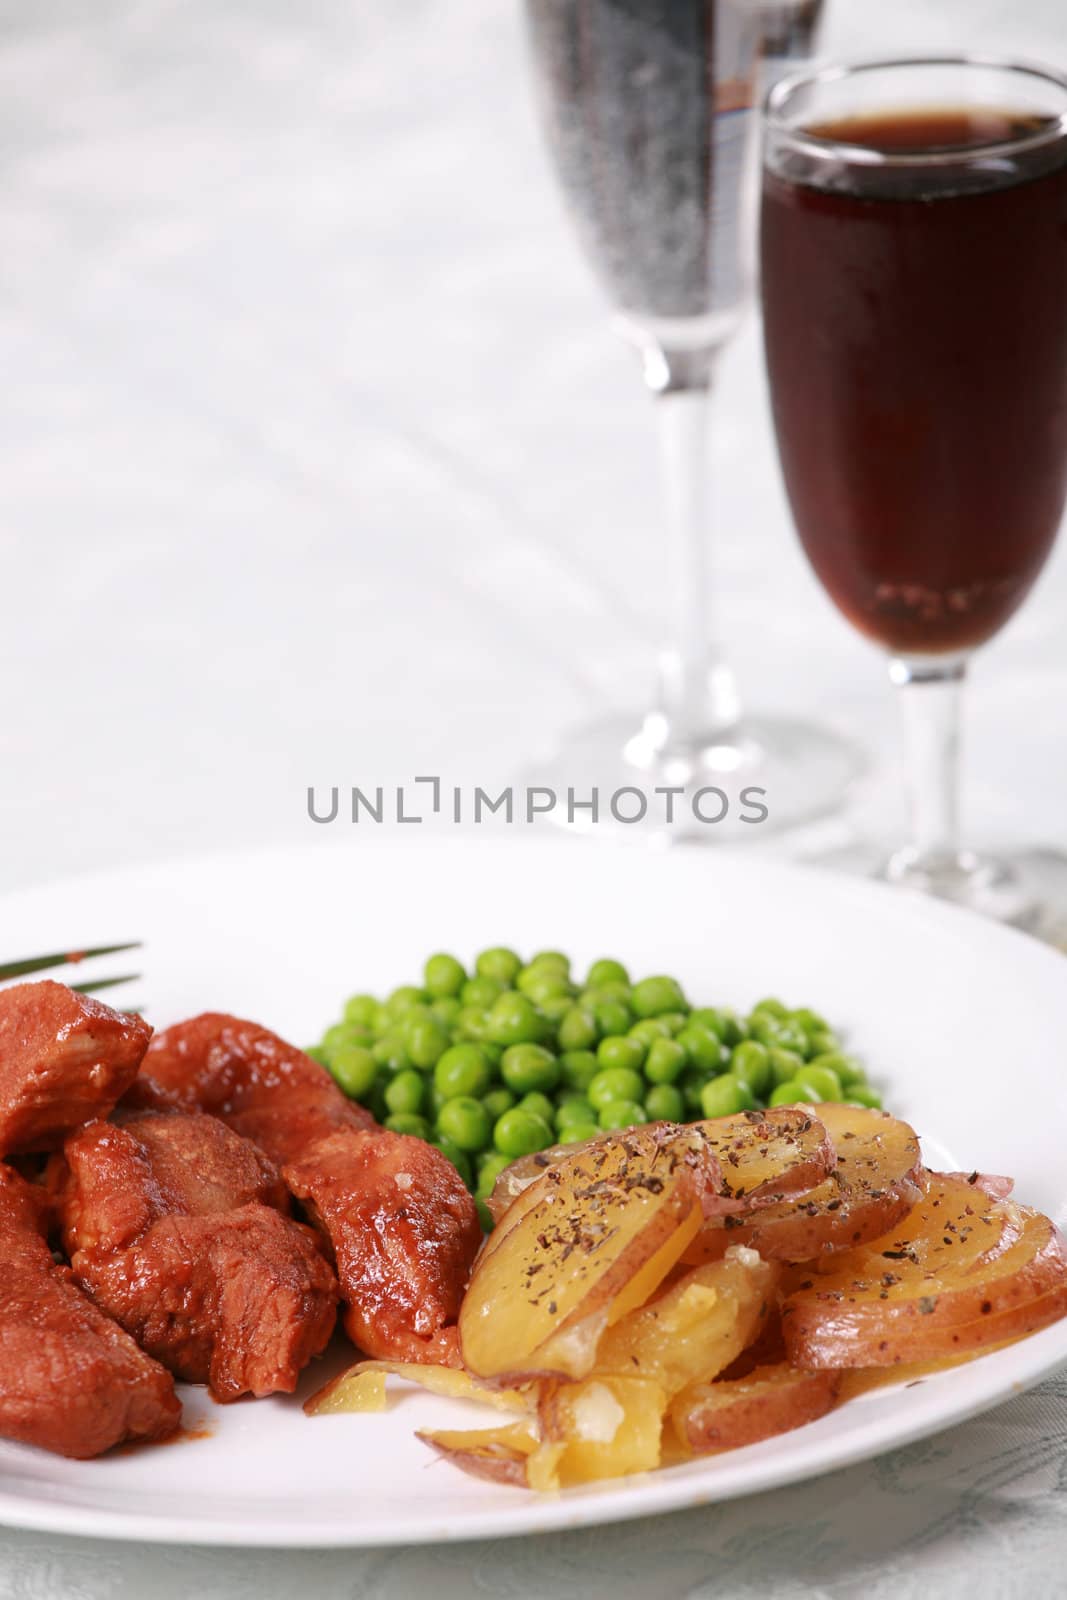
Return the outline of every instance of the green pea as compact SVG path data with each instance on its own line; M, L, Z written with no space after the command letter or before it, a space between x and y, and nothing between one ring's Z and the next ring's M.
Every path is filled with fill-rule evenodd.
M654 976L643 979L632 987L630 1001L631 1007L636 1017L645 1018L687 1009L687 1003L681 987L673 978L666 976Z
M692 1009L689 1015L690 1024L697 1024L712 1031L722 1042L725 1029L725 1020L721 1012L716 1007L701 1007Z
M361 1100L372 1091L378 1072L378 1064L372 1052L362 1045L339 1045L332 1054L328 1062L328 1069L337 1083L349 1097Z
M628 985L618 982L609 982L595 987L587 987L581 991L578 997L580 1003L595 1007L599 1002L609 1000L617 1000L629 1007L630 989Z
M479 975L465 982L460 993L460 998L464 1007L472 1007L487 1011L502 994L506 992L507 986L498 979L484 975Z
M413 1007L425 1004L427 997L426 993L420 988L410 985L403 985L393 990L385 1002L385 1009L394 1020Z
M776 1087L782 1084L794 1081L804 1063L802 1057L794 1052L776 1046L768 1047L760 1046L766 1048L770 1067L772 1084Z
M379 1009L379 1001L371 994L355 994L346 1001L343 1014L345 1023L349 1023L373 1028L376 1015Z
M484 1150L490 1141L492 1126L491 1120L482 1102L469 1096L459 1096L448 1101L437 1116L436 1131L439 1136L450 1140L462 1150L469 1152Z
M772 1093L768 1104L773 1107L801 1103L818 1103L822 1098L812 1086L793 1080L778 1086Z
M589 1007L573 1004L559 1023L558 1038L561 1049L565 1051L585 1050L596 1043L598 1036L598 1030L595 1016Z
M654 1121L668 1121L677 1122L683 1120L685 1115L685 1103L683 1093L671 1083L663 1082L653 1086L645 1095L645 1108L648 1115Z
M470 1189L473 1183L473 1171L469 1156L451 1139L442 1135L435 1135L430 1141L456 1168L464 1184Z
M803 1028L789 1020L780 1023L778 1038L779 1047L789 1049L805 1057L808 1050L808 1038Z
M701 1096L701 1107L704 1117L711 1119L732 1115L755 1107L755 1097L745 1083L728 1073L713 1079L704 1086Z
M839 1052L825 1052L809 1061L809 1069L816 1070L823 1069L833 1072L841 1085L846 1086L854 1082L863 1082L866 1078L866 1074L862 1066L853 1059Z
M708 1072L721 1072L725 1070L728 1056L717 1034L707 1027L690 1022L677 1037L677 1042L686 1052L692 1064Z
M567 977L552 968L527 968L520 974L516 984L517 990L539 1005L546 1000L563 996L572 998L575 992Z
M840 1101L842 1097L842 1084L836 1072L826 1067L810 1064L802 1067L796 1076L796 1082L816 1090L820 1101Z
M541 1038L545 1029L545 1023L528 997L515 992L508 992L499 996L490 1010L487 1024L489 1039L506 1047L522 1043L533 1043Z
M569 992L559 995L549 996L542 1000L535 1002L539 1011L554 1030L558 1028L563 1019L573 1008L573 997Z
M536 1044L516 1044L505 1050L500 1066L501 1075L506 1085L519 1095L534 1091L544 1091L554 1089L560 1081L561 1069L557 1058L548 1050Z
M678 1081L677 1086L683 1095L687 1111L694 1116L702 1115L702 1099L703 1089L710 1080L706 1074L695 1068L688 1068Z
M435 999L458 997L467 977L464 967L453 955L445 953L439 953L429 957L425 963L423 975L424 989Z
M449 996L434 1000L431 1005L430 1010L449 1030L454 1029L463 1008L459 998L454 996Z
M375 1061L391 1075L411 1067L412 1063L403 1040L398 1034L392 1033L386 1035L372 1047L372 1055Z
M661 1017L643 1019L634 1023L629 1030L628 1037L640 1040L648 1049L655 1041L662 1039L667 1039L671 1037L670 1030L665 1024Z
M426 1107L431 1119L435 1121L441 1109L450 1097L441 1091L431 1079L428 1084L426 1099Z
M835 1054L839 1052L840 1042L835 1033L828 1030L824 1031L812 1030L807 1033L807 1049L805 1053L808 1060L813 1060L823 1054Z
M326 1030L319 1046L328 1061L335 1050L345 1046L355 1044L362 1045L367 1043L366 1033L363 1025L347 1022L335 1024Z
M592 1009L600 1038L625 1035L633 1021L630 1009L624 1001L612 997L594 1001Z
M427 1140L430 1134L429 1124L425 1118L419 1115L408 1113L397 1113L389 1116L385 1119L385 1127L396 1133L412 1136Z
M482 1102L492 1122L494 1122L516 1103L515 1097L509 1089L503 1086L494 1088L482 1096Z
M752 1008L752 1014L765 1013L780 1019L786 1019L789 1015L789 1010L778 997L770 997L759 1000Z
M727 1008L719 1008L720 1026L720 1036L725 1046L731 1050L748 1037L747 1027L742 1019L733 1011Z
M608 984L618 984L629 988L630 979L626 968L617 960L602 958L593 962L589 969L585 982L586 988L596 988Z
M649 1082L655 1085L671 1085L678 1079L687 1066L688 1058L686 1050L677 1040L669 1039L656 1039L651 1045L644 1063L644 1073Z
M596 1122L596 1110L584 1096L569 1095L561 1099L555 1111L555 1121L557 1128L561 1130L570 1124Z
M383 1126L390 1113L384 1099L384 1090L386 1085L380 1076L375 1082L369 1093L361 1101L370 1111L375 1120Z
M480 1196L475 1195L475 1204L481 1226L484 1234L491 1234L495 1227L495 1220L486 1200Z
M463 1005L453 1025L454 1034L462 1039L477 1042L486 1042L488 1038L489 1014L487 1010Z
M624 1067L601 1069L588 1086L588 1100L599 1113L608 1102L619 1101L631 1103L640 1101L644 1088L642 1078L637 1071Z
M741 1081L747 1084L753 1095L761 1099L775 1084L769 1050L765 1046L754 1040L740 1042L734 1049L730 1061L730 1072Z
M493 1128L493 1141L498 1151L512 1160L548 1147L554 1142L552 1127L536 1114L517 1106L503 1113Z
M748 1020L748 1032L750 1037L770 1048L780 1046L783 1026L781 1019L769 1013L752 1012Z
M600 1110L598 1120L600 1130L615 1130L645 1123L648 1119L643 1104L634 1100L617 1099L606 1102Z
M440 1020L431 1015L406 1021L402 1034L413 1065L423 1070L430 1070L449 1046L449 1032Z
M470 1097L484 1094L489 1090L492 1080L490 1067L481 1048L473 1043L462 1043L449 1047L438 1059L434 1067L433 1081L435 1087L445 1100L461 1096Z
M788 1013L789 1019L804 1029L805 1033L809 1035L814 1031L819 1032L830 1031L830 1026L826 1019L809 1007L800 1007Z
M379 1003L370 1024L373 1034L376 1039L384 1036L390 1032L394 1026L392 1014L388 1011L384 1003Z
M492 1191L499 1176L511 1163L511 1158L496 1151L491 1151L480 1158L477 1169L477 1187L476 1191L479 1196L488 1196Z
M327 1066L327 1052L318 1045L304 1047L303 1052L308 1058L314 1061L319 1065L325 1067Z
M555 1106L546 1094L538 1091L532 1091L523 1095L519 1103L523 1108L534 1112L550 1124L554 1123L555 1115Z
M666 1027L669 1035L673 1038L683 1031L688 1022L688 1014L683 1011L674 1011L660 1014L657 1020Z
M506 947L494 947L481 952L476 959L475 968L478 977L491 980L501 986L501 990L513 984L522 967L521 959L514 951Z
M528 964L528 968L553 969L569 978L571 966L570 958L560 951L548 949L537 952Z
M563 1082L570 1088L584 1094L593 1079L601 1069L596 1055L588 1050L566 1050L559 1058Z
M426 1085L421 1073L413 1069L407 1069L398 1073L386 1086L384 1092L385 1102L391 1114L419 1114L423 1107Z
M845 1091L850 1103L874 1109L881 1109L883 1104L882 1096L878 1091L864 1084L854 1083L849 1085Z
M596 1120L586 1122L565 1123L559 1134L559 1143L566 1145L574 1145L587 1142L597 1136L601 1130L600 1125Z
M639 1040L628 1035L603 1038L597 1048L597 1058L602 1068L613 1068L628 1069L636 1074L644 1063L647 1053L647 1047Z

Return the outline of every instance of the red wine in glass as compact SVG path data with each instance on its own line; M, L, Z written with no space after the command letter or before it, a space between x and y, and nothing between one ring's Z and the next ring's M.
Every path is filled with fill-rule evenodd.
M900 687L911 754L913 843L891 855L883 875L1057 938L1067 937L1067 859L1027 852L1012 860L979 858L960 844L958 821L959 695L969 654L1001 629L1027 596L1054 543L1067 495L1067 77L1047 69L963 58L857 64L786 79L768 97L761 217L761 263L765 342L773 414L786 488L803 548L829 596L854 626L889 652L891 679Z
M1059 526L1067 484L1067 152L1066 142L1020 152L1001 178L946 192L922 165L893 167L874 184L867 172L796 182L771 170L765 177L762 214L764 316L775 425L789 498L802 543L826 591L855 626L896 653L956 652L988 641L1020 605L1045 562ZM873 151L947 154L1023 140L1048 120L1026 113L946 107L859 116L810 128L822 138Z

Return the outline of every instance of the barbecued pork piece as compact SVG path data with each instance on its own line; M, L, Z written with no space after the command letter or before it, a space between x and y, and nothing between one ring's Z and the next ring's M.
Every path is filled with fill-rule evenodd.
M256 1143L279 1167L298 1157L316 1141L341 1129L366 1130L378 1127L371 1114L347 1098L321 1065L262 1026L224 1014L205 1013L159 1033L143 1064L144 1079L135 1086L134 1095L150 1102L157 1087L187 1110L202 1110L221 1118L231 1129Z
M412 1361L459 1362L455 1318L482 1235L475 1204L451 1162L426 1142L380 1129L367 1112L346 1099L324 1068L259 1025L220 1014L205 1014L157 1034L144 1061L144 1075L188 1106L210 1111L256 1143L282 1167L284 1178L333 1247L345 1312L345 1327L354 1341L370 1355Z
M56 1266L42 1233L42 1220L35 1191L10 1168L0 1162L0 1435L71 1457L88 1459L125 1440L151 1440L171 1434L180 1422L181 1409L171 1376L76 1287L67 1268Z
M287 1216L288 1194L269 1158L212 1117L178 1112L120 1114L118 1122L95 1122L67 1138L62 1156L52 1157L48 1178L73 1274L100 1308L116 1319L147 1352L185 1381L208 1384L216 1400L292 1391L304 1366L325 1347L334 1325L338 1286L314 1232Z
M153 1031L140 1017L120 1012L51 980L0 988L0 1155L58 1148L66 1134L90 1120L107 1115L135 1077Z
M457 1318L474 1257L483 1233L469 1194L451 1163L423 1139L380 1129L365 1133L339 1132L315 1143L302 1158L285 1166L282 1176L328 1237L335 1253L339 1281L347 1303L343 1325L354 1343L371 1356L417 1362L458 1363Z

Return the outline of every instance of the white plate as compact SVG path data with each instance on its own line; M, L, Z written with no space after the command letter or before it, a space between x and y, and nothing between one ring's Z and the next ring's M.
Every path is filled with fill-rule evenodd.
M1061 957L1022 937L945 908L862 883L710 852L654 856L559 841L393 840L372 836L359 846L201 860L77 881L7 897L0 960L41 950L143 937L145 982L130 999L161 1024L205 1008L253 1016L301 1043L316 1039L350 991L391 987L416 978L424 955L448 947L467 959L485 944L567 947L579 963L609 953L641 972L675 972L696 1000L746 1006L768 992L825 1011L885 1084L889 1105L916 1125L939 1160L1016 1175L1019 1196L1065 1222L1067 1211L1061 1130L1067 1125L1067 1077L1058 1066L1067 1032L1067 970ZM485 1423L485 1413L410 1389L384 1415L306 1419L297 1397L217 1407L198 1390L184 1390L187 1427L208 1435L79 1464L0 1440L0 1523L61 1532L155 1540L291 1546L375 1545L499 1536L603 1522L719 1500L811 1477L928 1434L997 1404L1067 1361L1067 1320L1017 1345L913 1386L876 1390L808 1426L758 1445L650 1475L546 1498L469 1479L432 1456L414 1437L415 1427ZM305 1380L306 1394L328 1374L322 1362Z

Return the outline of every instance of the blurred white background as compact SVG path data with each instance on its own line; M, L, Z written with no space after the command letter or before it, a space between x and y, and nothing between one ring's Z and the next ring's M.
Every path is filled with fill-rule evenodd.
M472 783L511 773L560 729L610 702L642 704L649 688L661 572L659 510L651 420L633 359L610 330L605 304L575 246L538 142L524 69L519 6L499 0L313 0L94 0L0 3L0 635L0 881L8 886L81 869L237 843L306 838L305 787L441 771ZM804 712L861 736L881 760L859 814L897 817L894 715L878 657L841 621L810 578L788 521L767 414L756 318L752 315L725 363L715 461L724 631L749 703ZM1061 546L1031 603L979 661L970 714L969 816L983 836L1060 835L1064 752L1057 731L1067 678L1067 549ZM982 47L1067 63L1064 0L828 0L826 51Z

